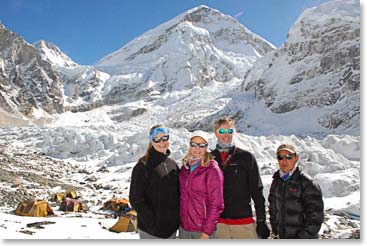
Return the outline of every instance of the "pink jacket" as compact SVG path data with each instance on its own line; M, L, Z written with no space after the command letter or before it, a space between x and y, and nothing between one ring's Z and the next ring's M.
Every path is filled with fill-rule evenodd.
M223 190L223 175L221 170L215 160L211 160L209 166L205 167L199 165L191 174L189 169L183 166L180 172L179 178L180 184L180 225L184 230L199 232L204 232L210 236L216 228L219 216L224 209Z

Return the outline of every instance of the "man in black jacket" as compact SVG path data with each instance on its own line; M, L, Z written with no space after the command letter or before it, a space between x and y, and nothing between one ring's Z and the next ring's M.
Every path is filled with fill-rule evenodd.
M255 239L259 237L264 239L269 237L270 232L265 222L266 218L265 211L265 199L263 195L263 187L257 163L255 157L249 152L239 148L233 144L232 139L235 132L235 122L231 119L226 117L217 120L214 125L215 134L217 138L217 144L216 149L211 151L223 172L224 178L224 210L221 214L217 226L216 239ZM251 199L253 200L256 212L256 226L253 216L251 204Z
M308 175L302 172L297 165L299 158L293 145L287 144L283 144L278 147L276 152L279 166L279 170L273 175L273 179L268 197L269 205L270 221L273 234L282 239L314 239L318 238L318 234L324 219L322 194L319 185L312 180Z

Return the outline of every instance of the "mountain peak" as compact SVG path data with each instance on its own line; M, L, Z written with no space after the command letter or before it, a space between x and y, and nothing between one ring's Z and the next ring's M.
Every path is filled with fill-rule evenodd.
M183 13L185 15L193 13L219 13L220 15L220 11L217 10L213 8L211 8L205 5L200 5L198 6L188 10L187 11Z
M206 5L200 5L198 6L193 8L188 10L188 11L185 12L193 12L198 10L202 10L213 9L211 8Z
M69 57L58 48L57 46L50 42L44 40L40 40L34 44L34 47L38 49L40 51L42 58L43 59L49 62L53 65L55 65L63 67L73 67L78 65Z
M179 54L182 58L187 57L179 67L192 67L193 61L187 66L192 54L196 52L200 54L204 51L208 54L201 54L205 57L214 57L221 60L222 54L237 57L241 64L243 72L251 66L255 60L275 48L272 44L248 30L235 19L205 5L200 5L181 14L136 38L123 47L101 59L97 64L98 68L112 74L145 73L151 73L159 67L166 68L171 55L174 62L177 58L172 57ZM239 78L243 76L243 73L234 75ZM232 64L227 66L233 68L238 65ZM203 60L196 63L204 65ZM194 55L193 60L197 59L198 55ZM148 65L142 66L142 61ZM228 58L223 58L223 62ZM219 60L216 64L220 64Z

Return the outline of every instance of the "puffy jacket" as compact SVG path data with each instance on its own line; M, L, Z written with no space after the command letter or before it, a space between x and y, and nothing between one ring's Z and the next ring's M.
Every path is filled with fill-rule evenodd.
M178 229L179 223L179 181L178 177L179 173L179 169L176 162L165 155L156 151L152 148L148 162L141 160L137 163L133 169L130 186L129 200L133 208L137 211L138 229L160 238L167 238L173 234Z
M219 216L222 218L236 219L253 217L251 205L251 198L254 202L254 206L256 211L256 216L258 221L265 221L266 218L265 213L265 199L263 195L263 186L258 167L257 162L253 154L238 147L234 147L229 154L233 156L227 166L223 166L222 160L220 156L220 152L217 150L213 150L212 153L219 164L220 168L223 170L224 180L224 197L225 207L223 213Z
M203 232L210 235L216 230L216 226L220 214L223 210L224 206L223 195L223 175L216 161L211 160L209 165L207 167L199 166L192 172L187 168L183 166L180 172L179 178L180 182L180 226L185 230L197 232Z
M279 237L285 239L313 239L318 238L318 233L324 219L322 194L319 185L312 181L312 179L306 174L300 171L298 166L292 176L286 182L281 178L278 170L273 176L273 180L270 188L268 200L269 202L269 207L270 221L272 228L274 234L279 234Z

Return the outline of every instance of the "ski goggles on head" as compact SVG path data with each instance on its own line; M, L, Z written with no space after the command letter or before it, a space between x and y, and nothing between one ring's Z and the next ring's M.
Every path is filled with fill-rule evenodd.
M198 147L200 148L204 148L209 145L206 143L200 143L190 142L190 147L194 148Z
M161 137L153 137L152 140L154 143L158 143L162 141L160 140L163 140L165 142L169 140L169 135L165 135Z
M231 128L225 129L227 128L219 128L215 131L217 131L217 133L222 134L228 133L229 134L233 134L234 130Z
M285 160L290 160L296 156L293 154L287 154L285 155L277 155L277 159L280 160L287 159Z

